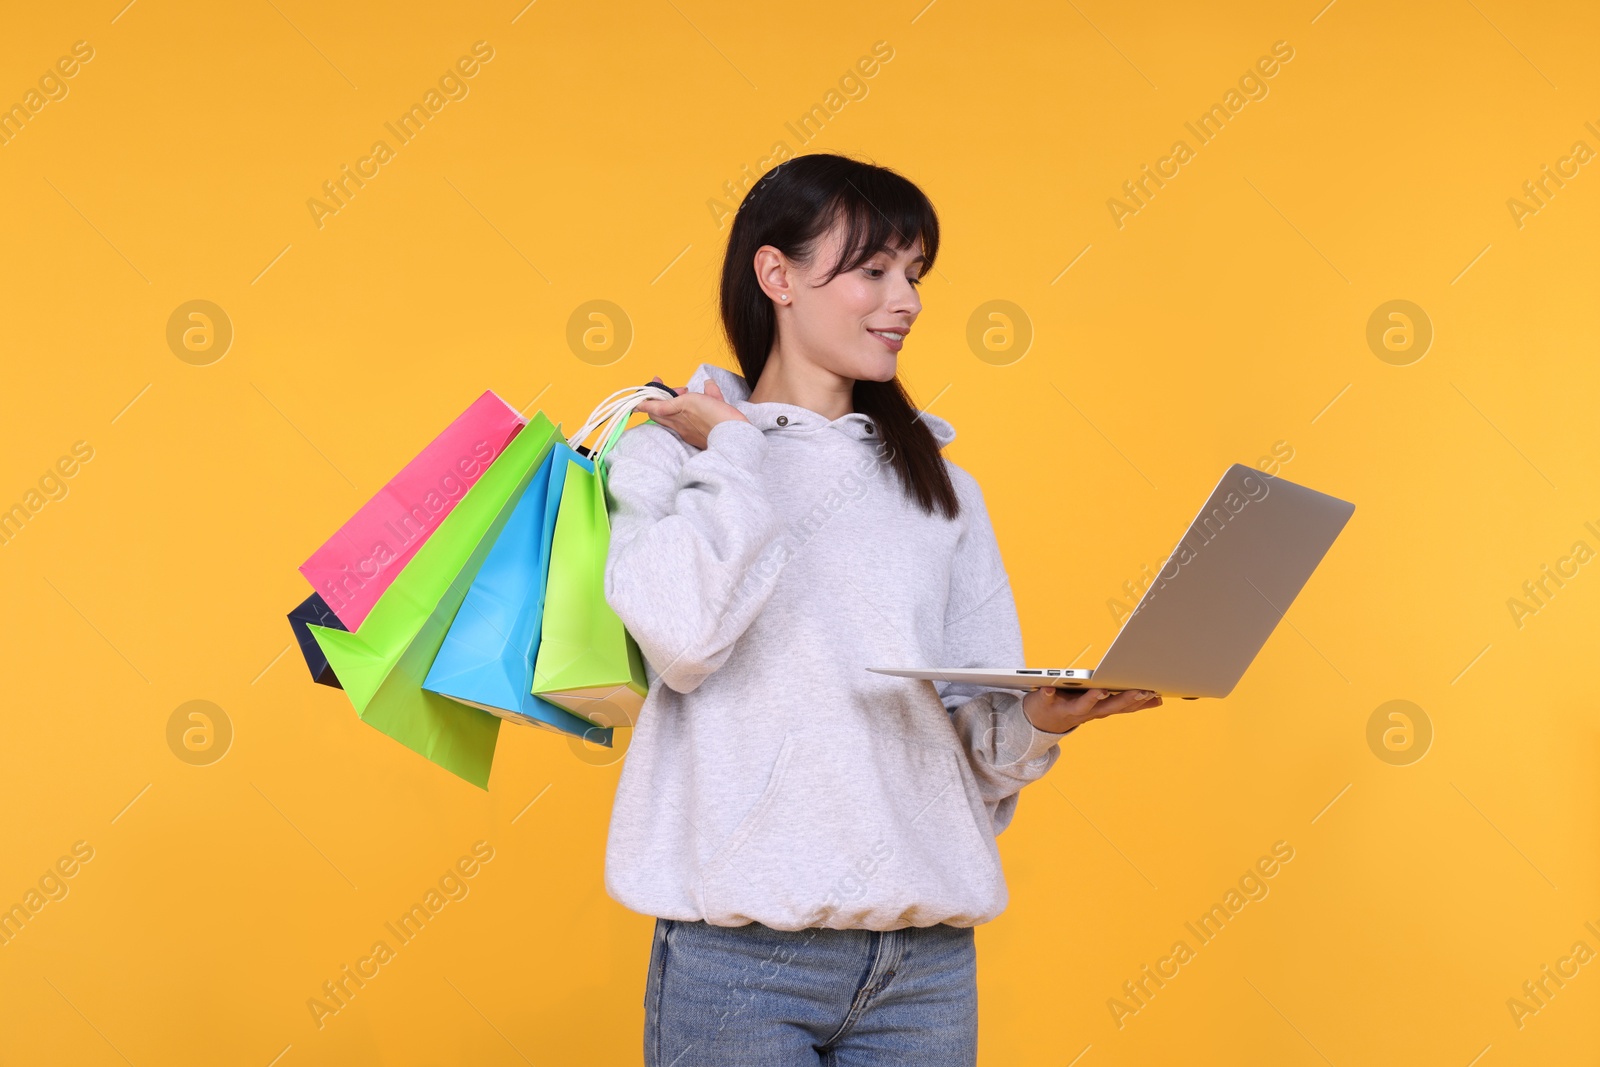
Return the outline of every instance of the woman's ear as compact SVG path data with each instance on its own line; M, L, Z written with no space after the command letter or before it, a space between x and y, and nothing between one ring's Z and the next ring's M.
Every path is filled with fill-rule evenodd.
M766 294L777 303L786 304L791 302L791 275L790 264L781 251L771 245L763 245L756 252L753 266L758 283Z

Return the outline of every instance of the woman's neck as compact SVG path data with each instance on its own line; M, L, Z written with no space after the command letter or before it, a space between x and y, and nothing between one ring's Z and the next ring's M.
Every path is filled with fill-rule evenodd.
M775 346L762 370L759 378L748 399L752 403L782 403L809 409L833 421L853 412L853 392L854 380L837 375L805 360L783 358L781 349Z

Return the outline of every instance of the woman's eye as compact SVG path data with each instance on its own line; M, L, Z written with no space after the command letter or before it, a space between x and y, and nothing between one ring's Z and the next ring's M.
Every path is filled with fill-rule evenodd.
M869 276L875 280L886 272L882 268L869 268L862 268ZM920 286L922 282L922 277L908 277L908 281L914 286Z

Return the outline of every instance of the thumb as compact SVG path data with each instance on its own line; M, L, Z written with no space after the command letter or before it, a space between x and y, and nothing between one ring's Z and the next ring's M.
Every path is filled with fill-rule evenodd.
M714 380L708 379L706 383L704 391L706 395L712 396L717 399L723 399L723 395L719 385Z

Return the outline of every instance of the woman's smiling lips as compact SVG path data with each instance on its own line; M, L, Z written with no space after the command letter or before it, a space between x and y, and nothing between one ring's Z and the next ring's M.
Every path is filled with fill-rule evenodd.
M887 346L891 352L898 352L903 348L904 338L909 331L903 330L886 330L880 331L869 328L868 332L875 336Z

